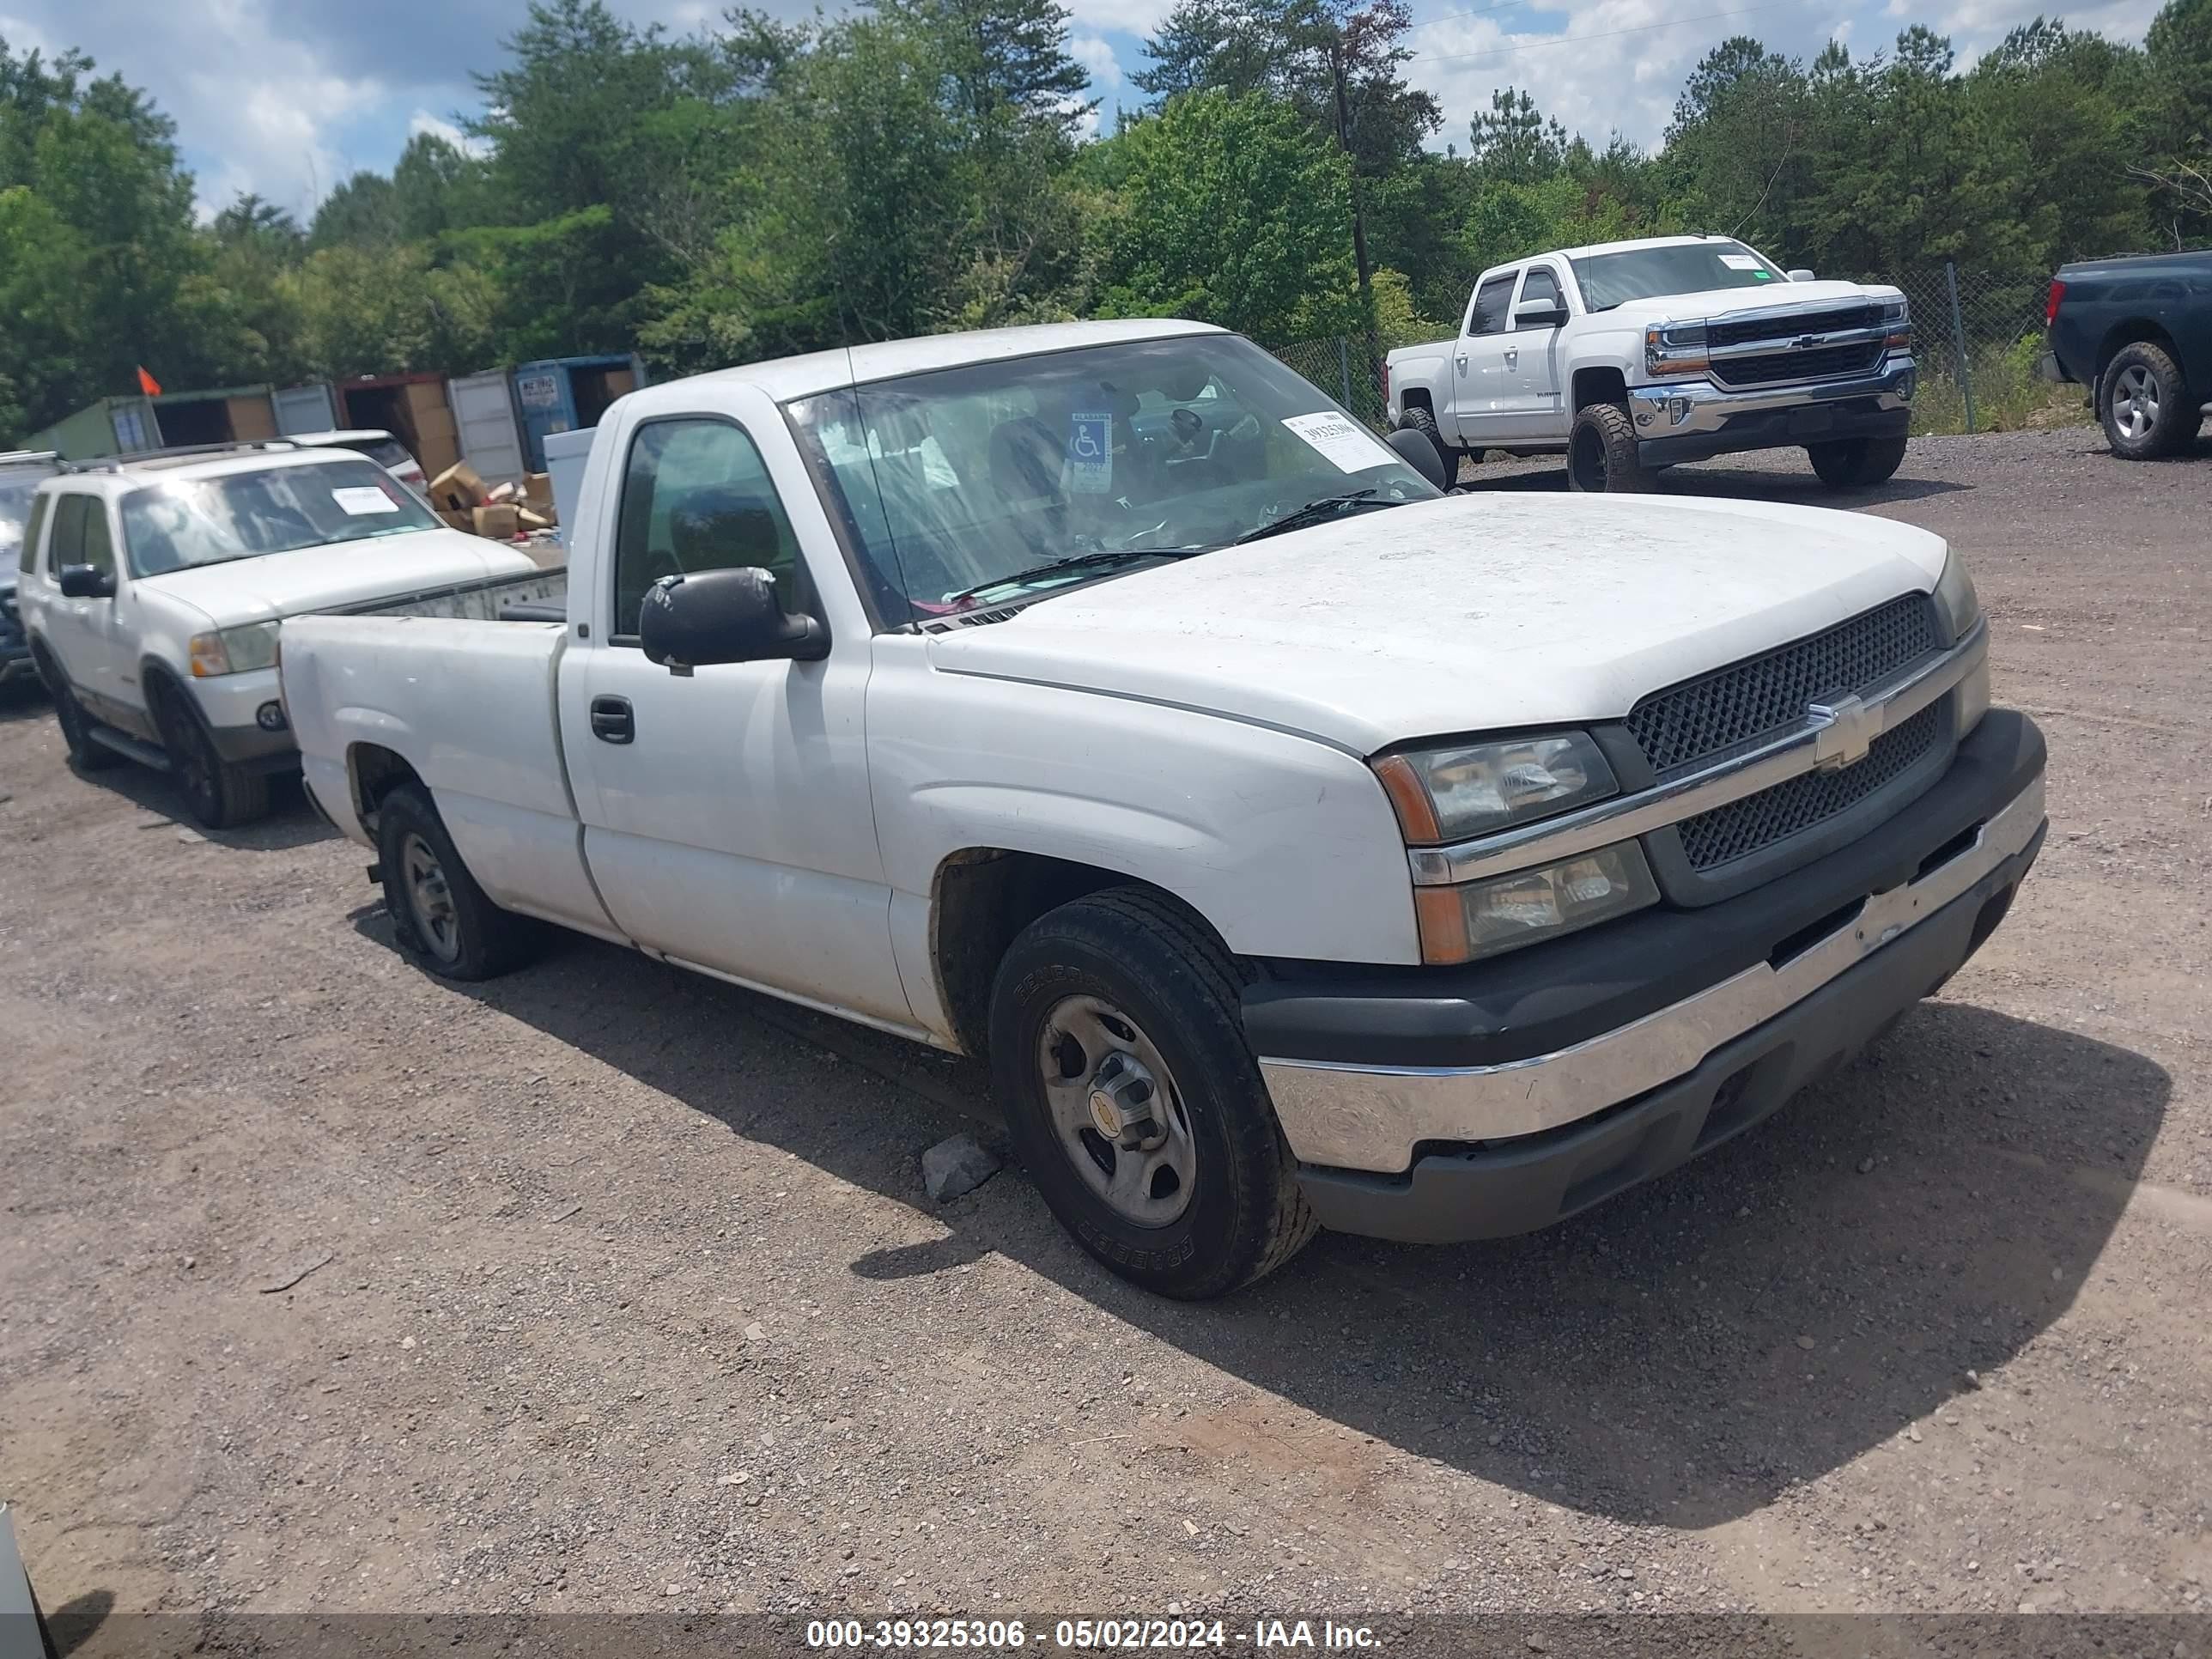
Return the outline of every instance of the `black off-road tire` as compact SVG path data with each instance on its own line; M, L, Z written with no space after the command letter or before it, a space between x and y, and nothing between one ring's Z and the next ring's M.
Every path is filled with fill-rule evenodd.
M1138 888L1116 888L1073 902L1042 916L1018 935L1000 966L993 992L989 1036L993 1079L1015 1153L1055 1215L1085 1249L1121 1277L1163 1296L1194 1300L1220 1296L1260 1279L1291 1259L1318 1231L1240 1018L1238 973L1231 955L1194 917L1164 896ZM1142 1226L1119 1215L1078 1173L1054 1120L1037 1059L1051 1012L1070 997L1095 997L1126 1012L1166 1060L1196 1154L1189 1205L1166 1226Z
M42 647L35 652L34 661L53 704L57 724L67 747L69 763L73 770L82 774L104 769L116 763L122 757L90 739L91 720L76 699L59 665Z
M1427 437L1435 447L1442 461L1449 488L1455 484L1464 453L1449 446L1444 440L1432 412L1425 406L1408 405L1403 410L1399 424L1404 429L1419 432Z
M2098 414L2114 455L2133 460L2160 459L2185 450L2196 438L2203 420L2199 404L2190 396L2185 377L2171 355L2156 344L2139 343L2125 346L2114 355L2100 380L2097 400Z
M1570 490L1588 492L1635 493L1650 489L1654 475L1640 463L1633 424L1626 410L1615 404L1593 403L1578 410L1571 432L1568 460Z
M204 829L223 830L267 817L271 801L268 775L224 762L186 696L156 678L146 681L153 717L170 760L172 778L195 820Z
M489 898L467 868L426 790L409 783L386 795L378 810L378 843L383 889L398 941L404 953L424 971L453 981L473 982L495 978L525 963L534 953L542 936L532 920L503 909ZM433 860L450 908L449 934L418 907L415 888L421 868L416 856L417 846Z
M1836 489L1864 487L1880 483L1893 477L1906 455L1908 441L1905 436L1879 438L1865 437L1807 446L1807 453L1817 475L1826 486Z

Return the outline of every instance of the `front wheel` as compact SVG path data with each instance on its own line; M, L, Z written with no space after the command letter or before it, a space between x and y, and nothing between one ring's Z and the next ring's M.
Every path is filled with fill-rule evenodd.
M380 864L386 901L401 949L416 965L438 976L464 981L484 981L509 971L527 957L533 936L529 921L500 908L487 896L466 867L427 791L410 783L386 796L377 810Z
M1121 1277L1159 1294L1191 1300L1218 1296L1255 1280L1290 1260L1318 1231L1241 1024L1234 964L1218 941L1178 906L1156 894L1123 887L1091 896L1047 914L1017 938L997 972L989 1025L993 1078L1016 1153L1054 1214L1086 1250Z
M224 762L211 737L185 701L185 694L156 686L153 700L155 720L170 761L172 775L182 790L191 815L206 830L224 830L265 817L270 809L270 787L267 776Z
M1404 409L1400 422L1401 429L1421 433L1435 447L1444 471L1448 489L1456 483L1462 453L1448 445L1431 411L1422 405L1410 404Z
M1895 473L1907 453L1907 439L1901 437L1858 438L1808 446L1807 453L1818 477L1829 487L1837 489L1869 486L1885 482Z
M1571 433L1569 452L1569 489L1586 492L1626 493L1647 490L1651 487L1652 473L1640 463L1633 425L1626 410L1613 404L1591 404L1578 411Z

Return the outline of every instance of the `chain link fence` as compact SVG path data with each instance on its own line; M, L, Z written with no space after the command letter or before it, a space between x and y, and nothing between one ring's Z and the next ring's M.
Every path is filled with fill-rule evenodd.
M1909 298L1920 382L1914 404L1913 433L1923 434L2014 430L2086 422L2093 419L2083 388L2041 381L2034 371L2042 348L2046 282L1975 272L1947 264L1898 276L1869 276L1864 281L1895 285ZM1336 336L1276 346L1273 354L1379 432L1387 429L1382 369L1386 351L1395 345L1419 343L1360 336ZM1418 338L1447 338L1453 331L1448 323Z

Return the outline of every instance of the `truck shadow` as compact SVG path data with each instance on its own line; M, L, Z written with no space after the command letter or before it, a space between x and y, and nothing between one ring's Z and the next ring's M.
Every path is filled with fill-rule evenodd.
M132 763L120 762L97 773L77 775L81 781L98 788L110 790L147 811L173 823L177 828L223 848L252 851L281 851L339 838L337 831L324 822L307 802L298 775L279 775L270 780L270 813L261 820L229 830L212 830L201 828L193 820L179 791L166 775Z
M1659 476L1655 493L1661 495L1766 501L1848 509L1917 500L1969 489L1973 486L1950 481L1898 476L1881 484L1853 489L1830 489L1804 467L1689 465L1668 469ZM1458 493L1566 493L1567 477L1563 465L1509 461L1480 465L1463 472Z
M2165 1071L2128 1049L1960 1002L1924 1003L1875 1050L1807 1091L1767 1123L1670 1176L1545 1233L1481 1245L1424 1249L1326 1235L1274 1278L1223 1302L1188 1306L1146 1296L1105 1273L1060 1231L1028 1182L1012 1170L942 1207L922 1192L918 1153L989 1110L981 1067L580 939L536 968L465 992L760 1142L929 1216L942 1237L858 1255L850 1270L878 1281L946 1272L995 1251L1187 1354L1360 1434L1553 1503L1636 1523L1701 1528L1740 1516L1898 1437L2017 1353L2070 1304L2127 1206L2171 1093ZM1186 1434L1199 1457L1284 1455L1263 1429L1164 1421L1139 1436ZM389 945L389 921L372 906L356 915L363 935Z

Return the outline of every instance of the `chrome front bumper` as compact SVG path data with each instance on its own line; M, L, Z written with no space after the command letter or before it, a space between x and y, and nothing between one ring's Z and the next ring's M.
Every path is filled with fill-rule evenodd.
M1348 1066L1262 1057L1260 1062L1286 1139L1301 1164L1384 1173L1406 1170L1423 1142L1478 1142L1537 1133L1574 1123L1682 1077L1717 1049L1775 1018L1896 940L2033 845L2045 822L2044 787L2039 770L2030 785L1981 824L1974 841L1914 880L1873 895L1836 930L1774 966L1765 961L1627 1025L1555 1052L1498 1065L1453 1067Z
M1739 390L1724 387L1707 380L1692 380L1679 383L1632 386L1627 391L1629 410L1640 441L1718 434L1736 418L1837 402L1872 398L1876 407L1887 410L1908 410L1917 385L1917 370L1909 353L1899 351L1888 355L1875 373L1845 380L1795 383Z

